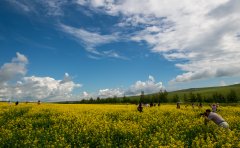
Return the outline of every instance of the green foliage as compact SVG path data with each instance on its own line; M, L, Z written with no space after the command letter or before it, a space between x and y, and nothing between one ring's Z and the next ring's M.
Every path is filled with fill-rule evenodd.
M236 92L232 89L231 89L227 96L228 103L229 102L233 103L231 102L237 102L238 100Z
M177 94L175 95L174 96L172 100L172 102L176 103L180 101L180 99L178 95Z

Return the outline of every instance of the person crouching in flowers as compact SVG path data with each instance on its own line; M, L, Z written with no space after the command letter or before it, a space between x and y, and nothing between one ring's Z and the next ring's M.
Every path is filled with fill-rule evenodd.
M143 111L143 108L142 103L139 103L138 107L137 108L138 111L141 112Z
M221 116L214 112L211 112L210 108L209 110L208 108L204 114L205 116L205 124L211 120L216 124L224 128L229 129L229 125Z

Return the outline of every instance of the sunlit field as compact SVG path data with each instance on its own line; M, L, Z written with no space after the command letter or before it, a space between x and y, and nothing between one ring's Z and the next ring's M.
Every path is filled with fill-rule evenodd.
M176 147L240 147L240 107L220 106L218 113L229 123L231 131L228 131L218 126L212 122L209 122L208 125L204 125L204 119L198 115L209 107L205 106L200 109L196 107L193 109L189 105L186 109L183 105L180 109L176 109L176 105L164 105L153 107L144 108L142 113L138 112L135 105L77 105L43 104L40 105L28 103L30 104L21 103L16 106L14 104L0 103L0 147L115 147L161 147L161 146Z

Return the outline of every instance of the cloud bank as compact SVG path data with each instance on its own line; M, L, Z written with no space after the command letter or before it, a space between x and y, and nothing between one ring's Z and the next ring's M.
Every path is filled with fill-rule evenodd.
M159 91L164 88L161 82L156 82L153 76L149 75L148 80L144 81L137 81L132 85L125 89L119 88L112 89L112 88L101 89L97 92L89 93L85 91L81 94L73 94L73 89L82 87L82 85L74 82L69 74L66 72L62 80L57 80L51 77L26 76L27 72L27 67L26 67L29 62L27 57L22 54L17 52L16 57L12 58L11 63L6 63L1 66L0 73L0 96L1 100L5 100L5 101L9 100L16 101L16 100L23 101L34 101L38 100L47 101L68 101L85 99L94 98L101 97L99 98L118 97L135 95L139 95L143 90L145 94L155 93Z
M137 81L132 85L128 88L124 89L119 88L113 89L108 89L110 88L104 89L100 89L97 95L98 96L101 98L114 97L116 96L117 97L129 96L140 95L143 90L145 94L149 94L158 92L163 89L164 89L162 82L156 82L153 76L149 75L149 76L148 80L144 81Z
M74 83L68 73L65 73L63 80L57 80L53 78L49 77L26 76L27 70L26 65L28 61L27 57L17 52L17 57L13 58L11 62L12 63L4 63L0 70L0 98L7 100L11 99L12 100L19 100L23 101L28 100L37 100L54 101L65 100L71 96L72 96L72 92L74 88L77 88L83 86L80 84Z

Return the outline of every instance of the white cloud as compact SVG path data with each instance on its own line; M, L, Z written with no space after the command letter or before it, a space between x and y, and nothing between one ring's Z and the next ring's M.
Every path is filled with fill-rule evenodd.
M101 35L100 33L94 32L90 32L86 30L69 26L62 24L59 25L62 31L69 34L74 37L77 41L83 43L87 51L95 55L90 55L89 57L94 59L98 59L102 57L118 58L119 59L127 60L129 58L120 55L116 52L112 50L108 50L102 51L100 52L96 50L96 47L101 45L104 44L117 41L119 38L120 37L116 34L108 35Z
M53 16L63 16L64 14L63 10L62 9L63 5L64 5L68 2L65 0L59 0L61 1L57 0L50 0L46 1L42 1L42 5L46 8L47 12L48 15Z
M83 93L83 98L88 98L90 96L85 90Z
M0 84L3 83L4 83L10 80L14 79L19 76L23 76L25 75L27 71L26 66L28 62L28 58L23 55L17 52L17 57L13 58L11 62L12 63L5 63L2 67L1 65L0 72Z
M140 95L143 90L145 94L149 94L158 92L163 89L164 89L162 82L156 82L153 76L149 75L149 76L148 80L144 81L140 81L140 80L135 82L134 84L129 87L125 89L119 88L112 89L108 88L104 89L100 89L97 94L93 94L90 96L96 98L98 95L101 98L115 97L115 96L119 97L123 97L124 95L129 96Z
M134 84L131 86L130 87L125 93L127 95L137 95L141 94L141 91L144 91L145 94L155 93L161 91L159 90L163 89L163 87L162 82L155 82L155 81L154 77L150 75L148 80L146 81L138 81Z
M123 96L124 92L120 89L118 88L116 89L103 89L99 90L98 95L100 98L114 97L115 96L119 97Z
M179 61L182 63L177 63L176 66L185 72L177 76L171 82L183 82L214 77L240 75L240 62L239 58L240 54L239 50L240 46L239 34L240 30L240 17L239 13L240 9L240 2L237 0L223 0L213 1L203 0L199 1L183 0L181 2L177 0L154 0L142 1L140 2L136 0L112 1L106 1L102 0L97 3L94 1L86 1L86 3L82 3L82 5L90 5L94 8L110 15L114 15L123 16L122 22L119 22L119 26L126 27L124 26L135 27L141 26L144 29L136 31L129 39L140 42L143 41L151 45L153 52L163 54L166 59L171 60ZM183 58L185 62L182 61Z
M26 12L27 12L31 11L31 7L27 4L23 2L20 2L16 0L11 0L13 1L8 1L13 5L17 7L17 8Z
M102 35L98 33L94 32L90 32L83 29L73 27L62 24L59 25L63 32L65 32L71 35L76 38L76 39L80 41L85 45L87 50L94 53L98 53L94 48L99 45L109 43L117 40L117 36L115 35Z
M54 78L48 77L40 77L32 76L30 77L24 77L14 85L0 85L0 96L7 98L12 98L22 100L26 99L35 100L37 99L50 101L58 101L63 99L67 99L64 97L68 97L72 95L73 94L71 94L74 88L81 87L81 84L77 84L72 81L63 82L62 80L55 80ZM56 100L52 99L56 97Z
M64 77L62 81L60 81L60 83L64 83L72 81L72 79L68 73L65 73Z
M103 51L101 54L102 56L107 57L120 59L124 60L128 60L130 59L124 56L119 55L118 53L112 50L107 50L109 51Z
M76 3L80 5L85 5L87 3L86 0L77 0Z
M53 101L64 100L67 98L71 98L73 89L76 88L83 86L80 84L74 83L68 73L65 73L63 80L57 80L53 78L49 77L44 77L30 76L26 77L25 75L27 71L26 65L28 62L28 60L26 56L17 52L17 57L13 58L11 63L4 63L0 70L0 98L6 98L10 99L11 98L15 99L24 100L25 102L25 99L32 100L38 99L48 101Z
M22 12L38 14L37 15L55 16L63 16L64 14L63 7L68 4L68 1L66 0L54 0L42 1L38 1L18 0L10 0L12 1L8 1L8 2Z

